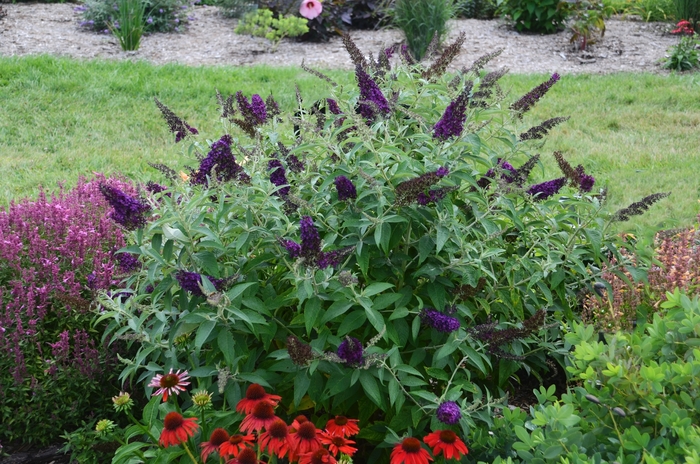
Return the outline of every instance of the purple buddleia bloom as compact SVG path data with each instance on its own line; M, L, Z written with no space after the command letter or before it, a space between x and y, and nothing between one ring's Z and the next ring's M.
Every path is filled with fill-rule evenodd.
M337 351L337 356L347 364L353 366L361 364L363 360L363 346L357 338L351 337L346 337L340 344Z
M281 239L280 242L285 248L288 251L290 258L297 258L301 256L301 245L294 241Z
M562 178L555 179L530 186L526 193L534 197L538 200L543 200L548 198L556 194L567 182L567 177L560 177Z
M314 225L311 216L303 216L300 221L301 249L301 255L311 262L315 262L316 258L321 252L321 241L319 233Z
M437 171L423 174L419 177L402 182L396 187L396 198L395 203L399 206L404 206L415 202L423 206L436 202L443 198L447 192L454 190L454 188L445 188L428 190L431 186L439 182L441 178L448 174L448 168L444 167L440 167Z
M276 159L273 159L268 162L268 170L272 171L270 174L270 181L275 185L279 187L284 186L276 191L276 195L284 197L289 194L291 188L288 184L288 179L287 181L285 170L280 161Z
M447 425L454 425L458 423L461 417L461 410L459 406L456 402L452 401L446 401L441 403L437 409L436 416L439 421Z
M364 118L369 122L374 121L377 112L387 116L391 111L388 102L376 83L362 67L358 65L356 68L356 76L360 92L360 96L359 111Z
M304 170L304 164L295 154L291 154L286 157L286 162L289 168L292 172L299 173Z
M255 116L261 125L267 120L267 114L265 102L263 100L258 94L254 94L251 98L251 108Z
M595 178L593 176L586 174L583 165L578 165L575 169L580 181L579 186L580 190L584 192L590 192L595 182Z
M444 141L452 137L459 137L464 129L464 124L466 120L466 114L469 98L469 93L471 90L471 85L468 85L459 95L456 99L449 104L445 110L442 117L434 126L433 137Z
M336 100L329 98L326 99L329 111L333 114L338 115L342 114L342 113L338 105Z
M272 119L276 116L280 114L280 111L278 103L275 100L272 94L270 94L265 101L268 121Z
M150 212L150 207L139 198L130 196L121 190L103 183L100 186L100 191L107 200L114 210L109 214L113 220L128 230L135 230L144 226L146 222L146 213Z
M328 252L321 252L317 257L317 267L320 269L324 269L328 267L335 267L339 266L342 260L344 259L353 251L354 247L347 247L345 248Z
M408 45L404 44L399 48L401 58L405 61L406 64L411 65L416 64L415 60L408 49Z
M148 181L146 185L146 190L152 193L159 193L164 191L167 190L167 187L161 185L155 182L152 181Z
M125 273L131 273L141 268L141 264L139 260L137 255L130 253L120 253L116 255L116 257L121 271Z
M558 73L554 73L548 81L546 81L533 89L522 97L516 102L511 105L511 109L517 112L518 116L520 117L537 103L538 100L543 97L556 82L560 79L560 75Z
M181 288L196 296L204 297L205 296L201 289L199 284L202 284L202 277L199 273L185 271L181 270L176 273L175 277ZM226 279L219 279L208 277L208 278L217 291L221 291L225 285Z
M441 167L437 169L436 174L439 177L444 177L448 175L449 173L449 169L446 167Z
M179 117L156 98L154 98L156 104L160 110L170 129L170 131L176 135L176 143L180 141L190 134L196 135L199 132L194 128L188 125L184 120Z
M225 134L221 139L213 143L207 156L201 160L199 168L196 172L191 173L190 181L194 184L199 185L203 185L207 183L207 177L211 177L215 170L216 176L216 180L220 182L225 182L233 180L242 180L243 168L237 162L231 150L231 145L233 141L230 135Z
M420 317L422 323L431 327L443 333L450 333L459 329L460 323L458 319L456 318L442 313L433 308L426 307L421 310Z
M489 169L486 174L477 181L477 185L482 188L485 188L491 184L490 180L493 179L496 173L496 169L504 171L501 175L501 179L507 183L512 183L517 176L517 170L509 163L499 158L497 161L497 168L495 169L493 168ZM512 176L506 174L507 171L513 174Z
M338 194L338 199L341 201L345 201L349 199L357 199L357 192L355 187L351 181L347 177L343 176L337 176L334 181Z

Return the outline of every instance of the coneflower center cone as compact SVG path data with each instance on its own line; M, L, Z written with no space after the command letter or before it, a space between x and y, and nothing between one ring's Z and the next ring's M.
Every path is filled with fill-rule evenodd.
M416 453L421 449L421 445L418 439L411 437L409 437L404 439L401 446L403 450L409 453Z
M297 432L298 436L306 440L313 440L316 436L316 428L314 424L308 421L301 424Z
M444 430L440 432L440 440L444 443L451 444L455 442L457 438L457 436L453 431L449 430Z

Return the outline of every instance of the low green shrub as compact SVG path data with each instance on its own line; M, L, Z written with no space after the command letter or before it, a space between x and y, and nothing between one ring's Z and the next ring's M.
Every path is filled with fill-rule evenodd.
M666 311L665 315L655 314L652 321L639 326L633 333L618 332L601 342L593 327L575 323L565 339L572 349L568 370L577 386L558 400L543 389L536 393L540 404L530 408L529 415L521 410L504 410L500 428L493 430L507 450L495 462L515 462L542 463L560 459L566 463L609 462L631 463L644 462L699 462L700 455L700 368L700 308L697 298L691 299L676 290L661 305Z
M147 33L160 32L178 32L185 28L193 18L192 13L192 8L196 2L188 0L142 0L144 15L143 31ZM113 0L86 0L83 4L73 8L83 16L80 26L86 29L108 33L110 24L119 23L119 4Z
M697 48L700 44L700 40L694 35L682 36L678 43L670 48L667 55L662 61L663 68L675 71L688 71L700 67L700 55Z
M564 174L554 179L540 179L534 174L542 139L567 117L550 118L533 127L524 126L520 118L560 80L557 74L509 104L497 82L504 72L481 73L484 65L498 53L487 55L454 77L443 74L464 38L448 46L431 66L401 64L391 70L388 49L371 61L347 37L345 43L356 66L357 87L335 85L328 76L312 71L330 86L328 98L311 103L298 94L298 112L282 119L273 96L219 95L224 134L210 143L196 140L198 131L157 100L176 141L189 140L194 165L184 177L159 165L168 180L166 187L152 187L158 205L149 213L145 199L130 195L118 218L138 227L125 251L138 255L144 267L124 282L135 294L127 300L104 297L105 340L127 339L138 352L125 366L119 378L146 384L149 396L179 384L162 405L157 396L143 413L147 431L136 425L126 433L134 441L117 452L124 461L139 453L175 457L187 452L182 447L154 448L158 440L185 422L166 419L179 407L191 419L197 389L206 390L216 411L195 435L188 448L203 443L216 426L231 432L272 415L270 406L256 413L232 411L232 406L249 397L248 385L259 384L278 397L274 413L288 424L299 414L307 414L320 427L337 414L359 420L357 462L387 462L392 450L415 450L416 438L442 431L463 438L494 426L493 407L502 404L505 393L518 388L519 369L544 377L553 359L564 360L561 320L575 319L580 293L596 280L605 264L630 265L621 250L630 245L607 231L608 222L625 218L622 211L608 218L602 211L603 193L594 191L595 180L582 166L572 167L557 153Z
M409 50L414 59L420 61L425 55L432 40L436 37L439 44L443 41L447 33L447 21L453 17L455 13L454 0L397 0L394 5L393 24L403 32Z
M145 11L143 2L140 0L119 0L118 5L118 19L109 25L110 30L118 39L122 50L127 51L138 50L144 30Z
M514 26L518 31L537 32L550 34L563 29L566 21L570 13L570 6L568 2L561 0L505 0L500 7L500 12L508 17L514 22Z
M455 16L462 18L491 19L495 17L498 7L496 0L459 0L455 2Z
M212 4L220 7L222 13L224 17L233 18L241 18L252 11L256 10L258 6L256 2L249 0L211 0Z
M648 22L667 21L675 16L675 11L674 0L604 0L604 4L612 9L616 14L627 15L636 15L642 18L642 20Z
M309 30L306 18L301 18L291 15L285 17L275 18L271 10L263 9L258 9L253 12L247 13L241 20L234 31L239 34L247 34L268 39L272 43L273 49L276 49L280 41L285 37L296 37L307 33Z
M605 21L611 14L612 10L610 7L606 7L603 3L598 1L579 0L571 5L571 12L567 24L567 28L571 31L572 35L570 42L576 44L579 50L585 50L589 44L595 43L600 38L601 40L605 33Z

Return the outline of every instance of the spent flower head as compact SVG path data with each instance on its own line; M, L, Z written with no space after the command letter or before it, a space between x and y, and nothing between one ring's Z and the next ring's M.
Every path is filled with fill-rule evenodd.
M107 419L103 419L98 421L96 425L95 430L99 436L105 435L110 432L115 428L115 423L112 421Z
M191 397L192 401L195 406L201 409L207 409L211 408L212 396L213 394L203 389L192 392Z
M133 399L131 398L129 393L125 392L120 392L119 396L112 397L113 406L117 412L128 411L130 410L134 403Z

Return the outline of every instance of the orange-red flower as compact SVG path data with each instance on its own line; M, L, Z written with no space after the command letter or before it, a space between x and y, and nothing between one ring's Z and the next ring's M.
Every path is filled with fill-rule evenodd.
M267 429L275 420L279 419L274 413L274 408L273 404L267 401L262 401L255 405L252 412L245 417L241 423L240 430L246 433L250 433L253 431L260 432L263 428Z
M326 430L330 435L347 437L355 435L359 433L359 428L357 425L358 419L349 419L344 416L335 416L335 418L329 420L326 425Z
M201 443L200 446L203 448L201 452L201 456L202 462L206 462L209 455L213 452L218 451L220 445L228 441L230 437L228 433L225 429L221 428L216 428L212 433L208 442Z
M290 460L293 461L303 454L310 453L322 448L322 444L319 437L321 431L317 429L313 423L309 421L300 424L298 429L292 435L293 445L293 449L290 455Z
M396 444L391 454L390 464L427 464L433 460L428 451L422 448L420 441L417 439L412 437L408 437L403 439L400 443Z
M228 440L220 445L219 450L219 455L222 457L226 457L230 456L237 457L239 453L246 449L253 444L255 439L254 435L243 435L238 434L234 435L231 435Z
M306 453L300 456L299 464L337 464L337 462L333 456L325 448L321 448L313 452Z
M423 441L431 447L434 455L437 456L441 451L446 459L450 459L454 458L459 460L464 455L468 454L468 449L464 442L451 430L438 430L424 437Z
M171 368L168 374L158 374L154 376L148 386L159 388L152 396L163 395L163 402L167 401L169 395L178 394L186 389L184 387L191 383L186 381L190 378L186 370L182 372L179 369L175 374Z
M320 435L320 439L323 444L328 446L333 455L337 457L339 453L343 453L347 455L351 456L358 450L349 445L356 443L342 436L334 436L327 433L323 433Z
M289 452L293 450L294 444L287 425L283 420L277 418L267 429L267 431L259 435L258 441L261 449L263 450L267 449L269 455L274 454L279 458L286 456Z
M249 448L244 448L238 455L238 456L228 461L227 460L227 464L265 464L257 459L257 454L253 449Z
M294 419L290 427L290 432L293 433L299 428L300 424L308 421L308 418L304 415L299 415L294 418Z
M266 401L270 403L274 406L281 400L281 396L268 394L262 386L254 383L248 387L245 398L241 399L236 406L236 411L246 414L251 414L255 406L261 402Z
M186 419L180 414L176 412L170 412L165 416L164 423L164 427L159 440L160 444L165 447L172 446L176 446L188 440L189 437L193 436L199 427L196 423L196 418Z

